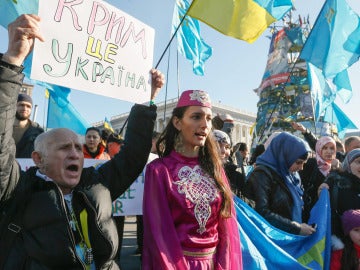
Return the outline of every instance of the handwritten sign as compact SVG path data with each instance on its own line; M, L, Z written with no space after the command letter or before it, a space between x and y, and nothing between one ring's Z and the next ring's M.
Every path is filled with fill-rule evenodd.
M144 187L144 174L145 168L140 175L126 191L117 199L113 203L113 216L139 215L143 214L142 213L142 203ZM26 171L31 167L35 165L32 159L17 159L22 169L22 170ZM95 168L106 162L106 160L88 159L84 159L84 167L94 166Z
M41 24L41 30L45 38L45 42L35 42L31 78L37 80L59 85L92 93L138 103L143 103L150 99L151 88L149 72L153 62L154 37L155 33L153 29L135 18L101 0L76 0L72 1L60 0L39 0L39 15L42 19Z

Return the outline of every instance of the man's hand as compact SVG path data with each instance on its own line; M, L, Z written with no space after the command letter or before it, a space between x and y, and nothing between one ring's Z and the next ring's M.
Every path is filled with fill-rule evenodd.
M165 82L165 80L164 76L160 71L155 69L151 69L150 73L151 73L152 80L151 81L151 100L154 100L156 96L157 96Z
M10 64L21 66L27 55L32 51L34 44L35 37L41 41L45 40L40 32L39 27L40 17L36 15L32 14L24 14L19 16L16 20L8 25L8 33L9 39L8 44L8 48L7 52L3 55L2 60Z

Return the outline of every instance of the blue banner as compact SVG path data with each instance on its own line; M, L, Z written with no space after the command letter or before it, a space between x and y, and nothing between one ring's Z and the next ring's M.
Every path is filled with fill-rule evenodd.
M309 236L294 235L280 230L274 227L269 223L253 209L237 197L234 198L241 240L243 263L243 269L251 270L254 269L270 270L287 269L297 270L312 269L329 269L330 261L331 244L330 217L330 203L328 190L323 190L318 201L311 211L310 215L309 224L314 223L318 225L315 233Z

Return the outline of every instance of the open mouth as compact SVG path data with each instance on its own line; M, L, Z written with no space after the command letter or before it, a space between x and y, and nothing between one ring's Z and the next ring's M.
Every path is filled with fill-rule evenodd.
M77 172L79 168L79 166L75 165L71 165L67 167L67 170L75 172Z

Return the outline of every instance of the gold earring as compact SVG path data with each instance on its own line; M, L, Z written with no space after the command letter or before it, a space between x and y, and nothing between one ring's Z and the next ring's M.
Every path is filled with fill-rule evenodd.
M179 153L183 153L184 151L183 145L183 141L182 137L179 132L175 135L174 146L175 151Z

